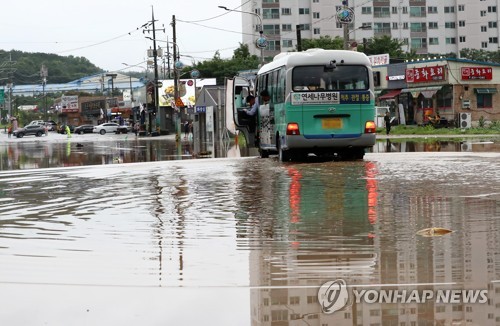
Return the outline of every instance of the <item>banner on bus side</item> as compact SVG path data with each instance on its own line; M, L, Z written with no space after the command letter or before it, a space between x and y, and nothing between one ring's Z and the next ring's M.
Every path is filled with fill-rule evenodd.
M350 92L352 91L344 93L336 92L296 92L292 93L291 101L293 105L308 104L370 104L370 92Z

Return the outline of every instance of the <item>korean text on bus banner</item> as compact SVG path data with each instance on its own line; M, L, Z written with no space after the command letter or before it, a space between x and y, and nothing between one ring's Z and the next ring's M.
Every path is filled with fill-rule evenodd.
M301 92L297 92L292 94L292 105L303 104L351 104L370 103L370 93L365 91L361 92L356 92Z

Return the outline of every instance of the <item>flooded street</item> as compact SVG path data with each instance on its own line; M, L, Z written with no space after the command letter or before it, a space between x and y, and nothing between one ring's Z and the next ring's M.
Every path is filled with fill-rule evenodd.
M118 164L96 160L98 166L54 167L0 172L0 325L197 325L477 325L499 325L500 316L500 152L490 151L383 152L368 153L363 161L333 162L279 163L276 158L264 159L253 157L166 161L146 160L142 163ZM350 290L385 289L424 290L487 290L488 303L438 303L435 299L424 302L356 303L352 294L345 308L332 314L323 313L317 291L323 283L343 279ZM419 230L433 227L445 228L454 231L445 235L427 237L416 234Z

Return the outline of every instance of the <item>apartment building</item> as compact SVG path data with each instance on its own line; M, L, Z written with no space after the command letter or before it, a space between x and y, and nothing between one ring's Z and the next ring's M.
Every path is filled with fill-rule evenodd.
M264 0L242 0L243 44L255 44L261 24L264 34L268 41L268 46L261 52L256 46L249 46L251 53L264 56L266 63L275 55L281 52L296 50L298 36L297 31L300 25L300 37L304 39L317 38L328 35L334 37L344 35L343 25L337 22L336 13L343 8L343 1L354 11L354 22L348 25L349 40L359 42L363 40L386 35L404 41L403 51L415 50L419 54L437 54L458 53L465 48L481 49L487 51L499 51L499 0L442 0L438 1L422 0Z

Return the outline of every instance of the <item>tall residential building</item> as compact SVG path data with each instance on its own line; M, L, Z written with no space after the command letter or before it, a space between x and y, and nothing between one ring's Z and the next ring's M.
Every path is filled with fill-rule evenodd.
M343 26L336 21L336 12L343 8L343 1L354 11L354 22L347 27L350 42L355 41L359 43L363 40L386 35L404 41L403 51L415 50L419 54L441 54L454 53L459 54L460 50L467 48L489 51L498 51L499 47L498 10L500 0L443 0L437 1L419 0L280 0L242 0L242 11L247 13L242 13L243 33L243 44L255 44L261 19L264 33L268 41L268 46L261 52L256 46L249 46L251 53L264 56L267 63L277 53L296 50L297 42L297 27L300 26L301 39L319 38L320 36L343 37L344 33Z

